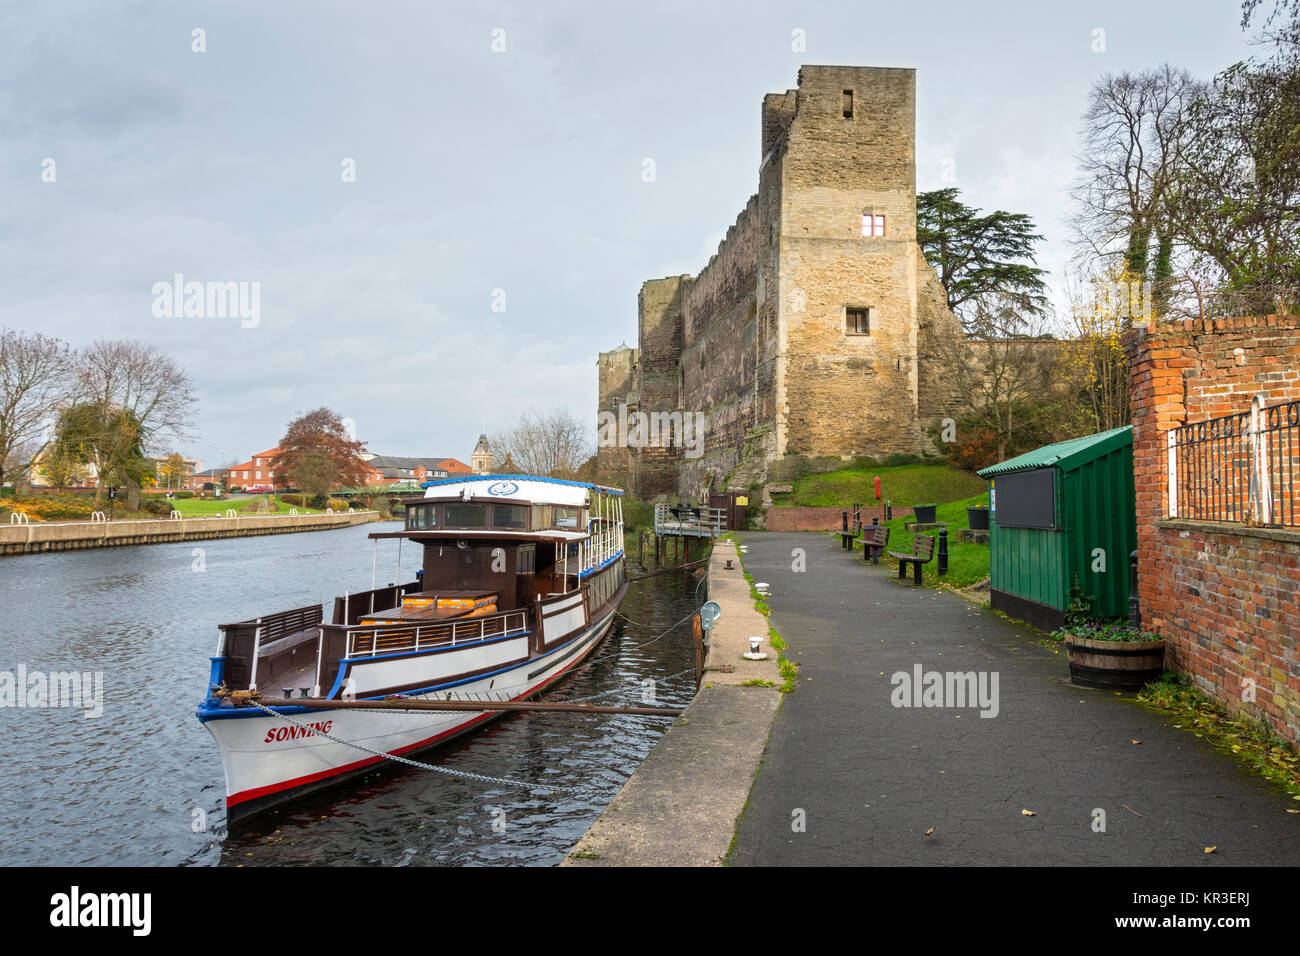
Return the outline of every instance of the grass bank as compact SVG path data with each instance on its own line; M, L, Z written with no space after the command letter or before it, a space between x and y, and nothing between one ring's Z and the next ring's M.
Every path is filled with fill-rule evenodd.
M771 495L775 506L812 506L848 508L852 503L875 504L874 479L880 476L882 501L889 500L896 509L922 504L956 501L987 492L987 482L972 473L948 465L919 463L899 466L862 469L849 469L805 476L793 482L791 493Z
M988 506L988 496L986 492L938 506L936 520L947 523L949 559L947 575L940 577L937 572L937 530L924 533L936 535L936 557L923 567L922 583L926 586L944 585L956 588L965 588L989 577L990 562L988 545L956 542L956 531L970 527L966 507ZM886 551L911 552L914 542L914 532L903 527L904 517L897 517L883 524L890 528L890 538ZM897 566L897 561L886 554L881 557L881 565ZM910 582L912 572L909 566L907 574Z

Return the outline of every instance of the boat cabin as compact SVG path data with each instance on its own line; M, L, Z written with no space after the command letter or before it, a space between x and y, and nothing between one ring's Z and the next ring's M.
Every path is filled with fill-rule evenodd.
M404 500L405 526L401 531L372 533L371 538L406 538L424 547L419 591L404 595L400 614L373 624L492 613L530 607L534 602L576 591L594 574L623 552L621 491L590 484L532 477L491 475L430 481L422 498Z

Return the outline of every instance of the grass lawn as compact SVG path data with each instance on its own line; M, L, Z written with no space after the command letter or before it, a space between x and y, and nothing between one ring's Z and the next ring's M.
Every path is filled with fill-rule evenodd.
M990 568L989 549L988 545L956 542L956 530L969 527L966 510L968 506L988 506L988 496L986 492L938 506L936 520L947 523L949 539L949 559L948 574L941 578L937 575L937 552L938 544L937 529L928 533L936 536L936 557L923 566L923 585L934 586L940 583L959 588L974 584L988 577ZM891 530L886 551L908 552L912 550L914 535L911 530L903 531L903 518L899 517L885 523ZM881 559L881 567L890 566L896 574L898 562L884 554ZM906 573L908 583L913 577L910 565Z
M217 515L224 516L227 510L233 508L239 515L257 514L258 501L269 498L268 494L255 497L216 500L195 498L187 499L178 499L173 503L176 510L186 517ZM276 509L270 513L277 514L290 514L290 507L297 507L298 514L324 514L323 510L289 505L277 498Z
M881 477L883 500L890 500L895 508L909 508L916 504L951 502L972 497L987 492L987 482L972 473L948 465L932 464L914 464L888 468L883 467L869 470L845 470L804 477L793 483L794 493L772 495L775 506L827 506L847 508L854 502L875 505L874 477Z

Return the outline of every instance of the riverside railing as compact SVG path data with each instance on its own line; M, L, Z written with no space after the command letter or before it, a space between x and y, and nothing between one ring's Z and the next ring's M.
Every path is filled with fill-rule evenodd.
M352 626L347 628L347 656L351 657L416 651L460 645L498 637L527 633L527 612L517 611L497 615L418 624ZM335 630L339 626L326 626Z
M656 534L665 535L708 537L715 537L727 530L727 509L704 507L676 507L663 504L655 504L654 525Z

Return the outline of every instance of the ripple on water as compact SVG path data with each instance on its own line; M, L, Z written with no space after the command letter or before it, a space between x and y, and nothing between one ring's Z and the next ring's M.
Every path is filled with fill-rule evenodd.
M420 757L423 762L489 776L591 788L591 794L553 794L483 783L412 768L388 767L281 809L234 836L224 833L224 786L217 748L193 714L205 686L218 624L318 601L371 584L372 545L364 526L336 531L201 542L206 571L195 571L194 543L4 558L0 589L6 612L0 633L0 670L29 669L103 672L105 714L94 720L70 710L0 709L0 734L8 764L7 786L0 791L0 842L8 865L551 865L558 863L632 773L669 724L666 718L579 714L511 714L494 721L478 734ZM693 665L689 625L646 643L691 610L696 579L663 574L630 586L623 612L654 629L618 622L593 659L547 696L566 701L618 689L600 702L640 703L647 679L652 681L656 704L685 705L694 690L691 676L669 677ZM417 555L386 540L378 544L378 584L412 577Z

